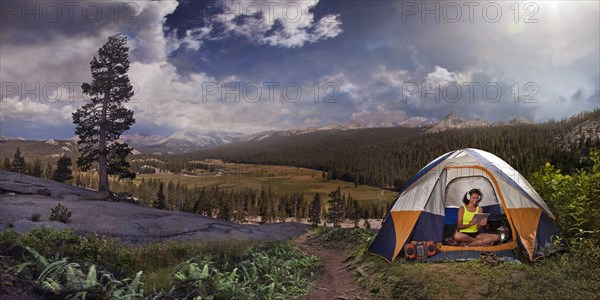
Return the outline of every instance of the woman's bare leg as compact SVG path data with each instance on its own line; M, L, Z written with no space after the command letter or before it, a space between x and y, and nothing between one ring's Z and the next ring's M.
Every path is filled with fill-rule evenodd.
M464 243L471 243L475 241L477 239L470 236L459 231L457 231L454 235L454 240Z
M491 245L495 242L499 241L499 236L495 234L491 234L483 233L477 235L474 241L470 243L470 245L479 246L484 246Z

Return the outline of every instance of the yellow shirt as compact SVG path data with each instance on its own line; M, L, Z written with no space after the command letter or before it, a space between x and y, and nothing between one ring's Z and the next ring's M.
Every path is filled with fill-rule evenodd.
M479 207L477 207L475 212L472 212L468 211L465 205L463 205L464 211L463 213L462 224L465 225L469 224L472 220L475 214L479 212ZM476 224L463 229L460 229L460 232L471 233L477 233L478 231L477 224Z

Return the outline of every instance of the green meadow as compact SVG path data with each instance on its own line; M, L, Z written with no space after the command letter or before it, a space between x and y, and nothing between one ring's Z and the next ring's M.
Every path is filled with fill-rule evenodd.
M322 171L288 166L282 166L224 163L212 160L202 162L214 165L214 173L201 169L196 169L185 174L164 173L146 174L138 174L133 183L139 184L142 180L157 179L165 182L172 181L185 185L189 188L198 187L205 187L217 185L224 189L242 190L249 189L259 190L263 187L270 187L274 193L304 193L304 200L311 200L315 193L320 193L324 200L328 193L334 190L339 186L346 195L350 194L355 199L361 201L379 203L383 204L393 201L397 193L395 191L364 185L355 185L351 182L336 180L325 180Z

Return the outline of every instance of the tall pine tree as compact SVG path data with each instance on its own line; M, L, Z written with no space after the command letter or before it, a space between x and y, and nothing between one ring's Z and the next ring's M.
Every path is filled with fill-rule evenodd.
M349 195L349 202L351 203L351 207L349 217L353 222L355 228L358 228L361 214L361 212L359 204L357 200L352 200L352 199Z
M10 160L8 157L6 157L4 158L3 169L7 171L11 171L12 168Z
M38 158L36 158L32 164L29 173L30 175L35 177L39 177L41 178L43 174L42 168L42 164L40 159Z
M314 226L318 226L321 220L321 199L319 193L315 193L315 195L310 205L309 212L309 220L312 224Z
M341 190L339 186L336 190L331 192L328 194L329 198L328 202L330 205L328 216L329 222L332 223L334 227L340 227L342 219L342 199Z
M99 193L109 196L108 175L116 175L120 178L135 178L135 174L129 170L129 164L125 158L134 150L125 143L117 142L120 135L131 127L134 122L133 111L126 109L123 105L128 102L133 95L133 88L127 75L129 68L128 46L126 47L126 37L122 35L109 36L108 42L99 49L98 57L94 57L90 63L92 82L82 84L83 94L90 96L90 102L73 112L73 120L76 126L75 132L79 137L78 145L81 154L77 161L79 168L84 171L90 169L93 163L98 162L99 184Z
M71 158L70 158L66 156L62 156L57 162L57 168L54 173L53 178L56 181L60 182L64 182L73 178L72 174L72 170L70 168L72 164Z
M19 147L17 147L16 152L15 152L11 167L11 171L13 172L25 174L27 171L27 166L25 160L21 155L21 152Z
M163 183L161 182L159 186L159 190L156 195L157 197L157 198L153 206L156 208L160 209L164 209L166 207L165 202L165 196L164 192Z

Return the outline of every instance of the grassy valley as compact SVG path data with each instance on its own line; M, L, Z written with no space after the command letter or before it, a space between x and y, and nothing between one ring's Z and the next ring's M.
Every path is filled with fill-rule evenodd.
M396 191L338 180L330 180L322 171L293 167L227 163L217 160L193 161L200 169L188 169L178 173L164 172L158 168L151 169L153 173L138 174L134 180L123 180L111 179L111 186L114 192L135 197L139 203L156 207L157 194L162 183L165 197L165 209L190 212L241 222L259 220L263 222L285 221L291 218L297 221L307 222L310 203L317 193L322 200L323 219L328 210L329 193L340 187L343 206L343 219L382 219L396 195ZM78 185L96 189L98 179L96 173L84 172L76 172L72 181ZM153 158L147 161L155 166L163 165L160 160Z
M191 172L177 174L171 173L139 174L133 182L139 184L143 180L159 180L165 182L177 182L189 188L217 186L224 189L230 189L240 191L246 189L259 190L264 187L270 187L275 193L302 193L305 200L311 200L315 193L320 193L324 199L329 192L340 186L343 191L359 201L373 202L384 204L393 201L397 193L395 191L364 185L355 185L351 182L339 180L327 180L326 175L321 171L298 167L229 163L225 163L221 161L210 160L203 162L212 167L212 172L201 169L197 169Z

